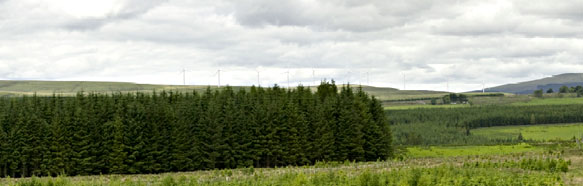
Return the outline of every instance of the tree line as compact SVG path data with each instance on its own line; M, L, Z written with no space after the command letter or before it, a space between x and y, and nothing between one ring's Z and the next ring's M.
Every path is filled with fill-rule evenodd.
M583 96L583 86L575 86L569 87L564 85L560 87L558 92L559 94L568 93L575 93L577 97L579 97ZM533 95L536 97L543 97L543 90L544 89L534 90ZM546 92L547 94L551 94L555 92L552 88L548 88Z
M490 144L511 142L514 140L498 141L492 141L484 137L471 135L470 129L485 127L519 125L547 124L570 123L583 122L583 105L579 104L572 104L570 105L542 105L520 106L499 105L464 107L466 108L426 108L402 110L387 110L386 113L394 136L395 144L412 145L425 145L448 144L462 145L471 144Z
M346 86L339 89L334 83L323 82L314 92L302 86L289 90L276 86L267 88L257 87L235 91L228 86L219 91L208 88L205 92L179 93L175 92L114 94L80 93L73 97L54 96L50 97L25 96L17 98L0 98L0 176L16 177L54 175L135 174L247 167L268 167L312 164L318 161L370 161L389 158L392 154L391 133L380 102L359 89Z

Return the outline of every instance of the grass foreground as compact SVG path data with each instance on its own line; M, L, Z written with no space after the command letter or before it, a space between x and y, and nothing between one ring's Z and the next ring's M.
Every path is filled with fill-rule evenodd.
M446 157L467 156L490 155L502 155L515 153L532 152L539 152L544 150L543 148L531 145L524 143L513 145L505 145L483 146L447 146L443 147L439 146L425 147L411 147L407 148L407 153L408 157Z
M271 168L249 168L173 173L142 175L111 175L64 177L20 178L6 178L0 179L0 185L19 186L32 186L73 185L90 186L97 185L104 186L108 185L117 186L143 186L152 185L159 186L208 185L355 185L497 185L575 185L583 180L583 159L581 150L571 149L560 151L540 151L532 150L527 152L513 153L505 150L503 154L495 155L455 156L424 156L406 158L402 160L396 160L358 163L350 162L319 162L312 166ZM514 147L519 148L531 149L530 145L521 144ZM472 147L465 147L467 151L478 150Z

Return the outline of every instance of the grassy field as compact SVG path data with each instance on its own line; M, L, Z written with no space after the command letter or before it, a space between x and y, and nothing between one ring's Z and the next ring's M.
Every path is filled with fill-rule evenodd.
M141 92L164 91L192 92L193 91L203 91L209 86L205 85L163 85L141 84L122 82L99 82L77 81L12 81L0 80L0 97L5 96L9 96L30 95L35 94L42 96L48 96L53 94L74 95L80 91L89 92L111 93L112 92ZM381 100L390 100L411 99L433 97L440 97L449 93L446 92L419 90L400 90L393 88L382 87L362 86L363 90ZM241 88L248 89L248 86L234 86L233 89L237 90ZM355 89L360 85L350 85ZM317 87L310 87L315 92ZM217 86L210 86L213 89L217 89ZM342 87L342 85L337 86Z
M530 101L532 98L528 95L521 95L505 94L505 96L501 97L470 97L470 101L475 105L504 105L516 103L521 103Z
M503 97L470 97L469 99L473 106L492 105L506 105L523 106L546 105L555 105L578 104L583 104L583 98L571 97L567 97L559 98L555 97L549 98L535 98L528 95L512 95L508 94ZM393 103L385 104L385 110L401 110L405 109L428 108L453 108L468 107L471 105L469 104L443 105L431 105L429 101L408 101L410 102Z
M423 104L420 104L416 105L393 105L384 107L385 110L399 110L410 109L429 108L459 108L468 107L471 105L467 104L457 104L439 105Z
M391 100L386 100L383 105L387 110L400 110L405 109L428 108L453 108L468 107L472 105L476 106L487 105L505 105L515 103L521 103L530 101L532 99L527 95L517 95L505 93L462 93L468 96L469 102L468 104L442 104L441 98L448 94L429 94L425 95L426 100L413 100L409 101L403 100L399 101L399 99ZM437 98L437 105L431 105L431 100L428 98ZM493 94L500 94L504 96L496 96Z
M313 166L272 168L246 168L227 170L217 170L173 173L142 175L111 175L64 177L23 178L6 178L0 179L0 185L18 186L81 185L91 186L95 185L136 186L156 185L165 186L202 185L343 185L355 186L360 185L502 185L578 185L583 179L582 170L583 164L582 151L574 149L568 149L562 153L554 151L548 152L524 152L519 154L485 155L459 157L430 157L424 156L395 160L360 163L342 162L335 162L317 163ZM476 150L472 147L460 147L469 150ZM524 144L519 147L526 148L529 146Z
M567 97L563 98L543 98L545 99L538 98L532 99L526 102L517 102L511 104L513 105L555 105L574 104L583 104L583 98L578 98Z
M543 150L542 148L523 143L524 144L510 145L481 146L460 146L442 147L438 146L426 147L411 147L407 148L407 157L447 157L466 156L489 155L501 155L517 153L532 152L539 152Z
M0 96L10 96L29 95L36 94L42 96L46 96L54 94L58 94L67 96L74 95L79 92L97 92L101 93L122 92L143 92L162 91L164 90L169 91L190 92L195 90L197 91L201 91L205 90L207 86L190 86L168 85L135 84L134 83L118 82L98 82L76 81L0 81ZM216 88L215 86L210 88Z
M478 135L487 137L493 139L500 139L517 138L519 134L522 134L523 138L527 140L569 140L575 137L579 138L583 133L583 124L579 123L580 124L561 124L539 125L515 126L507 126L495 127L481 128L470 131L474 135Z

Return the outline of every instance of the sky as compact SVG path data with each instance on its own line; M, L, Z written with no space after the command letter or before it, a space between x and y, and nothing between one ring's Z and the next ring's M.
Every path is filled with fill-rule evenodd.
M98 0L0 0L0 80L117 81L156 84L183 84L183 76L188 85L217 85L220 76L221 85L254 85L269 86L276 84L283 86L290 86L315 84L324 79L338 82L404 89L445 90L458 92L481 89L483 85L487 87L536 79L558 74L583 72L583 0L371 0Z

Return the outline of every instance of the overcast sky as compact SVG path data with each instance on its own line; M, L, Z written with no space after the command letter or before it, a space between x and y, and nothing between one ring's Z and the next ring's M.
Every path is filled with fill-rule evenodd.
M186 83L200 85L217 84L217 70L221 69L221 84L246 85L257 84L259 71L261 86L277 84L287 86L287 71L292 87L298 84L311 85L322 79L335 79L338 83L351 82L379 86L403 88L403 76L406 81L406 89L446 90L449 81L449 91L463 91L481 89L483 83L490 86L535 79L562 73L583 72L583 0L519 0L513 1L459 0L203 0L13 0L0 0L0 79L13 80L71 80L118 81L159 84L182 84L182 68L187 69Z

